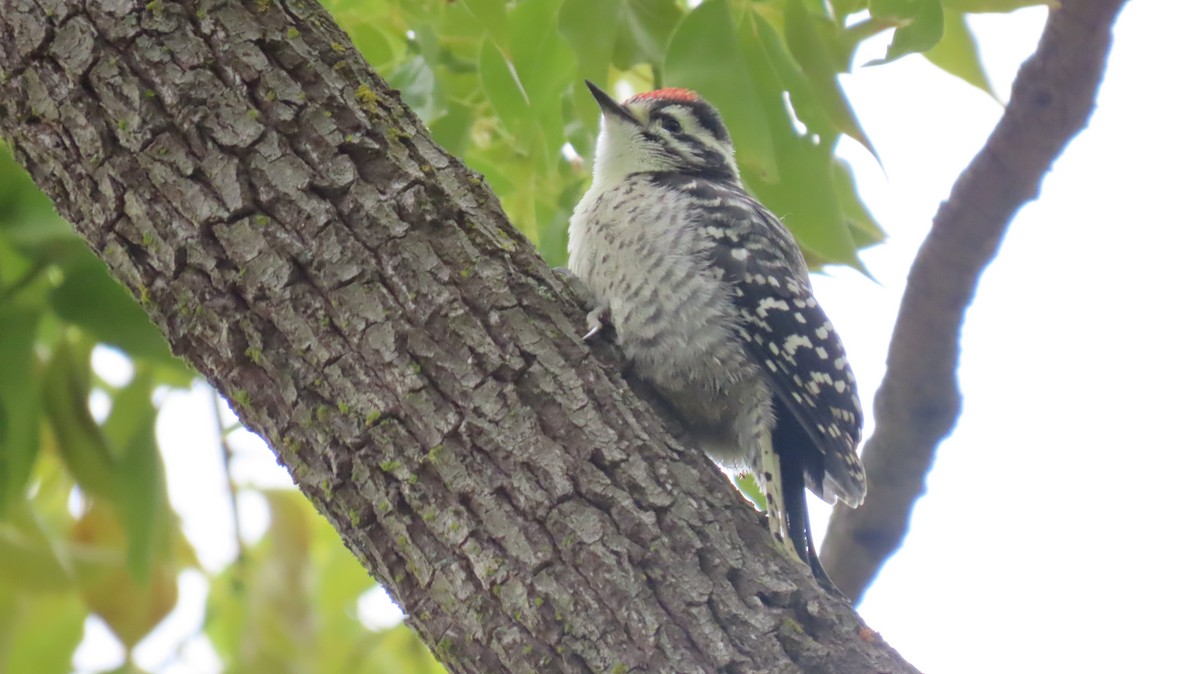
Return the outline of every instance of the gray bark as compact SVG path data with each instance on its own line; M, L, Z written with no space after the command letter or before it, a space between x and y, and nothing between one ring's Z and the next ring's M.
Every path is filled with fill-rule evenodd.
M409 622L455 672L913 672L844 602L820 591L809 574L774 546L760 518L703 456L676 443L659 416L627 388L612 348L580 343L584 318L572 295L508 221L479 176L436 147L418 120L357 55L326 13L311 0L219 2L0 0L0 131L31 176L144 306L176 350L230 400L245 424L268 440L305 494L331 521L351 550L412 616Z

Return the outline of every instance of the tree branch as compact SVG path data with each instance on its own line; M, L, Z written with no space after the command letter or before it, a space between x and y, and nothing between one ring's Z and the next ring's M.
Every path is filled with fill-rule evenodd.
M176 350L230 400L245 424L267 440L308 498L329 518L348 546L407 611L410 623L455 672L913 672L845 603L827 595L774 544L758 516L702 454L680 447L619 375L612 348L590 348L577 338L585 318L560 280L510 224L481 178L434 145L424 127L351 48L348 39L314 0L193 1L135 4L129 0L0 0L0 131L38 184L143 305Z
M836 507L822 551L823 563L836 584L856 602L904 538L915 501L921 495L938 443L952 431L962 404L956 377L961 326L983 270L995 256L1006 229L1020 207L1036 197L1043 178L1071 138L1083 129L1092 110L1111 43L1111 28L1125 0L1062 0L1059 8L1052 9L1037 51L1020 69L1006 112L984 146L955 184L947 201L942 205L912 267L889 350L886 373L875 399L876 430L862 451L868 477L868 499L857 509Z

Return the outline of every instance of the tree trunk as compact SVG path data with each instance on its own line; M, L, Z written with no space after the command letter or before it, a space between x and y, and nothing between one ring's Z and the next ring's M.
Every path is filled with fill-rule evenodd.
M480 177L434 145L424 127L351 48L348 39L314 1L171 2L0 0L0 131L34 179L147 310L177 351L229 399L247 426L266 438L304 492L338 529L347 545L410 615L410 622L453 672L913 672L844 602L820 591L809 574L774 546L760 518L700 452L679 446L657 414L628 389L611 346L582 344L583 316L572 294L509 223Z

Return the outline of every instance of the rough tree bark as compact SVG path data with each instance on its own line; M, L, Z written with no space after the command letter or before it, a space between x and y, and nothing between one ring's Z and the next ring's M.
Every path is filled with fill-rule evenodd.
M408 611L411 623L453 672L914 672L840 600L829 596L773 545L760 519L707 460L673 441L662 420L626 386L613 351L580 343L583 315L559 280L506 220L481 178L435 146L420 123L348 45L348 39L313 0L185 1L0 0L0 132L35 180L142 304L176 350L232 402L245 424L268 440L301 488L334 525L360 560Z
M885 376L874 402L876 430L863 447L863 460L867 469L869 498L858 510L840 505L835 509L821 554L826 569L839 588L856 602L904 538L915 501L921 496L937 445L950 433L959 415L961 400L957 379L960 330L982 272L997 253L1005 231L1018 210L1037 195L1042 178L1070 140L1085 126L1095 101L1112 40L1111 28L1125 0L1064 0L1051 11L1036 53L1020 69L1005 113L985 145L957 181L939 211L911 269L890 346Z

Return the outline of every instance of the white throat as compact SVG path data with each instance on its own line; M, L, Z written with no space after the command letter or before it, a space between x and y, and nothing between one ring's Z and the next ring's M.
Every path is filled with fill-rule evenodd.
M652 144L643 138L639 128L625 121L601 118L601 130L597 141L592 190L604 190L619 184L631 174L659 170L669 170L672 165L670 161L654 148Z

